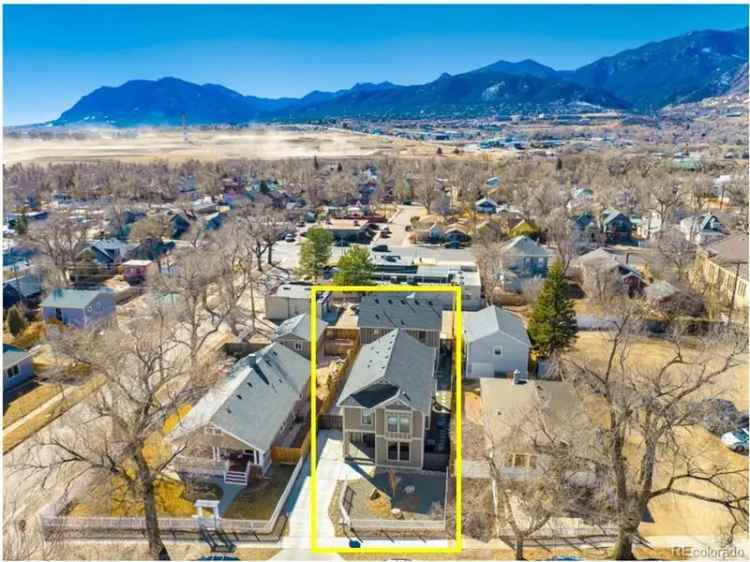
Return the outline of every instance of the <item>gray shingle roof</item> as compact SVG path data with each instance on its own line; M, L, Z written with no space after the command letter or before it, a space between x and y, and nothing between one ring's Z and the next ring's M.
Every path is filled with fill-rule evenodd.
M209 423L253 446L265 450L270 449L279 430L294 406L304 392L310 376L310 364L308 360L279 343L273 343L258 351L243 358L233 366L226 378L204 396L191 410L171 437L175 439L205 427Z
M736 267L739 262L740 266L739 268L741 278L748 280L748 250L749 246L747 233L738 233L729 236L718 241L712 242L704 247L717 263L732 268Z
M501 332L506 334L517 340L519 343L530 347L530 341L525 327L519 317L497 306L489 306L477 312L465 312L463 321L465 336L468 343L476 341L494 333Z
M85 308L90 303L97 297L102 294L106 294L108 291L98 290L57 289L54 289L42 302L40 307L72 308L77 309Z
M23 299L42 293L42 286L41 279L35 275L28 274L8 280L3 283L3 287L11 287L19 293Z
M21 362L31 356L28 352L15 346L8 344L3 344L3 369L7 369Z
M502 252L513 251L523 256L540 257L549 257L552 252L525 235L521 235L515 237L502 247Z
M311 327L310 321L311 319L310 314L306 313L288 319L280 324L275 333L275 337L295 336L306 341L310 341ZM316 336L318 341L323 337L325 329L328 325L324 320L317 319Z
M387 328L403 328L417 330L440 331L442 323L442 305L438 295L423 293L410 295L397 293L385 294L371 294L363 297L360 304L358 322L358 327Z
M430 411L435 383L434 375L437 350L423 344L403 330L394 330L362 347L352 367L338 401L339 406L353 405L371 408L388 398L397 396L403 401L416 409L426 413Z

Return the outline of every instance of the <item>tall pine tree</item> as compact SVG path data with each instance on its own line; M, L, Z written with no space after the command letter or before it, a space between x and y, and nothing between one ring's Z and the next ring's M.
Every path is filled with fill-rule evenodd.
M567 284L562 265L557 261L550 269L530 319L528 331L536 349L540 354L546 357L571 346L575 340L577 331L576 315L571 301L567 295Z

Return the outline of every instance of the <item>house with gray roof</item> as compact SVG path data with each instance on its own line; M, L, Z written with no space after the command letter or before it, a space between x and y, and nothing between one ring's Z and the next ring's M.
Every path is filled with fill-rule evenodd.
M116 306L114 292L110 290L102 290L54 289L41 303L42 316L45 321L55 320L69 326L74 326L80 328L85 328L95 323L113 320Z
M249 478L264 475L271 464L271 449L276 446L289 447L297 435L306 430L309 398L310 362L277 341L260 350L246 356L235 364L223 380L198 401L170 435L170 440L177 445L188 444L175 463L176 469L193 475L222 476L226 484L246 485Z
M130 255L135 249L137 245L124 242L116 238L111 238L107 239L101 239L92 241L82 252L88 252L92 253L95 260L100 266L110 268L118 265L127 260Z
M309 313L305 313L291 318L281 323L274 334L273 340L283 344L290 349L300 354L308 360L311 356L311 317ZM328 323L320 319L317 319L316 330L316 347L319 358L322 355L325 332Z
M542 277L546 276L548 270L549 260L552 252L547 248L525 235L521 235L515 237L502 246L501 252L504 268L508 269L520 278L538 277Z
M525 376L528 372L528 363L531 344L525 326L519 317L497 306L489 306L477 312L463 312L465 377L471 379L508 375L517 371Z
M687 240L695 244L702 245L710 243L725 237L728 232L717 216L711 213L705 213L695 216L688 216L681 220L679 224L679 228Z
M31 354L21 348L7 344L3 344L3 389L6 391L21 385L33 378L34 374Z
M611 244L629 243L632 242L632 235L634 228L629 216L614 208L608 208L601 212L599 219L599 225L601 232L604 236L606 243Z
M394 329L374 341L362 346L337 401L343 420L343 457L369 460L380 466L423 468L425 429L430 426L432 402L436 387L437 350L418 341L406 329Z
M267 293L265 299L265 313L267 318L275 322L286 320L293 317L310 312L312 285L300 283L286 283L281 285L274 290ZM333 309L332 294L328 292L317 292L317 317L322 318Z
M3 286L3 308L7 309L20 302L30 308L35 308L39 303L42 293L42 281L40 275L30 274L24 274L4 281Z
M403 329L419 341L433 348L439 347L442 324L443 303L438 295L426 293L377 293L364 295L359 305L358 322L361 344L369 344L394 329Z

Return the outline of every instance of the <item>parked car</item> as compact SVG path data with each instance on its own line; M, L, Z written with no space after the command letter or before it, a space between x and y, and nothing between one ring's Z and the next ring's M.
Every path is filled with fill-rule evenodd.
M285 235L284 240L287 242L293 242L296 240L296 236L293 234L290 233Z
M750 439L750 433L746 427L739 427L737 430L725 433L721 438L723 444L733 451L743 453L748 452L748 446Z
M447 249L460 249L464 247L464 245L460 242L456 241L452 241L444 244L443 247Z
M380 232L385 233L391 234L390 233L390 228L388 226L384 226L386 227L383 227L382 231Z
M388 252L390 251L388 246L384 244L380 244L372 247L372 251L375 252Z

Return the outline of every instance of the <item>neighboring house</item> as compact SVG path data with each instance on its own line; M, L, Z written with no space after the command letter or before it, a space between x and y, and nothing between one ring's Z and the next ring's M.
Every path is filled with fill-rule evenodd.
M361 453L378 466L423 468L425 429L429 428L433 396L436 388L435 372L437 360L437 350L418 341L405 330L398 329L362 346L342 390L337 404L343 417L343 458L352 458Z
M461 224L454 224L447 227L444 232L445 238L448 242L454 242L465 243L470 241L471 237L467 231L467 227Z
M552 252L527 236L517 236L504 245L501 250L503 264L506 269L509 269L519 277L523 278L536 277L543 277L547 274L550 256Z
M176 213L171 215L169 219L170 227L170 237L174 239L178 239L190 229L191 225L191 221L184 215L180 213Z
M577 233L582 246L594 244L599 241L599 230L595 220L594 216L589 210L580 214L574 218L574 227Z
M658 235L664 229L664 222L661 213L657 210L653 209L648 211L642 216L640 221L636 228L636 233L638 237L644 240L649 240Z
M366 220L348 219L329 219L320 226L329 232L333 236L334 240L352 242L369 242L371 238Z
M486 197L484 197L475 202L475 206L476 212L481 213L492 214L496 214L498 209L498 203L491 199Z
M115 302L114 293L110 291L98 290L55 289L41 302L42 316L45 321L56 320L66 325L84 328L94 323L113 319L115 311Z
M271 465L271 451L274 446L289 447L300 431L304 431L309 410L309 388L310 362L280 343L273 343L256 352L248 355L235 364L224 379L196 403L170 436L172 443L186 444L186 449L175 459L175 470L197 476L219 476L228 484L245 486L249 478L263 476Z
M404 329L417 340L433 348L439 348L443 305L437 295L431 295L423 293L416 293L409 295L394 293L368 294L362 298L359 306L358 325L360 332L360 340L362 344L368 344L378 339L385 334L395 329Z
M697 317L701 315L705 312L705 308L702 299L696 295L692 295L676 287L667 281L660 280L653 283L644 289L644 296L646 300L655 310L669 315L678 314L686 315Z
M727 231L716 216L710 213L705 213L700 215L687 217L681 220L679 224L679 228L689 242L700 245L704 245L724 237L727 235Z
M738 233L698 248L693 271L690 276L691 280L700 292L707 287L716 296L727 305L734 303L734 309L746 309L750 303L750 296L748 292L748 233Z
M633 224L628 216L616 209L612 208L607 208L601 213L599 226L607 244L619 244L623 243L627 244L632 242Z
M525 376L528 371L529 353L531 346L525 326L519 317L497 306L489 306L479 311L463 313L465 377L471 379L511 374L517 371Z
M573 188L571 192L571 197L566 206L569 212L578 209L585 209L590 208L593 202L593 192L591 189L583 187Z
M551 381L528 381L521 377L510 379L482 378L480 382L481 404L484 426L488 433L488 452L494 456L496 464L506 477L525 478L541 474L544 460L533 446L531 432L548 430L553 435L559 426L574 427L576 423L584 423L586 419L572 386L565 382ZM593 477L593 472L584 471L580 476L583 482L589 482ZM528 433L520 430L519 424L525 422ZM535 428L532 424L540 423L543 427Z
M298 353L307 359L311 359L311 318L309 313L305 313L288 319L281 323L274 334L273 340L278 342ZM316 329L316 346L318 358L322 355L323 345L325 338L325 330L328 325L326 322L318 318Z
M34 374L33 370L32 357L27 351L9 344L3 344L3 387L4 391L14 388L28 381L33 378Z
M105 239L92 241L84 252L89 251L93 253L95 261L101 266L111 268L116 266L127 260L130 255L135 248L135 245L126 243L116 238Z
M3 284L3 308L7 309L13 306L19 302L30 308L37 308L42 294L42 284L40 276L32 274L27 274L6 280Z
M289 283L280 285L274 292L267 293L265 300L265 310L266 318L273 321L281 321L310 312L311 294L311 285ZM332 294L328 292L317 292L317 317L321 320L332 310Z
M122 265L122 275L126 282L131 285L137 285L142 283L145 281L148 274L155 269L155 265L153 261L149 260L141 260L134 259L126 261Z
M194 212L198 214L212 214L217 211L217 207L216 203L209 198L199 200L195 201L191 205Z
M625 254L624 258L603 248L599 248L574 259L572 265L580 271L584 286L592 287L597 286L603 286L608 275L618 275L630 296L640 293L646 285L644 278L629 262L631 254Z

